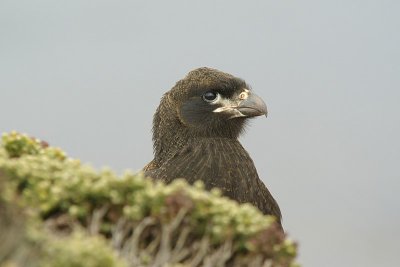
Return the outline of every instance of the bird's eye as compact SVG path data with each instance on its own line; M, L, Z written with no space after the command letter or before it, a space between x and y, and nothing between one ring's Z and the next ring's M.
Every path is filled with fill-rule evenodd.
M203 100L207 102L213 102L217 99L218 95L218 93L210 91L209 91L203 94Z

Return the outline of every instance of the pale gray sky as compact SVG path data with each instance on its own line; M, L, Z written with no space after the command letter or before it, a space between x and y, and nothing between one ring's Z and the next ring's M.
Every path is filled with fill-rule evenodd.
M256 119L241 140L254 159L260 175L281 205L285 230L300 243L300 262L307 266L397 266L399 261L400 213L400 140L400 2L396 0L319 0L219 1L130 1L72 0L66 1L0 0L0 132L17 130L46 140L66 150L70 156L79 158L98 167L108 165L119 172L127 168L137 170L152 159L151 126L152 116L163 93L168 90L191 69L202 66L214 67L244 78L269 106L269 117Z

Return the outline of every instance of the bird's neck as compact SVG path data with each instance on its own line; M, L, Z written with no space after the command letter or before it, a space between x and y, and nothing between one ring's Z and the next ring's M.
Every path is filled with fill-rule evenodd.
M155 141L154 140L154 145L155 161L158 162L162 162L170 158L183 148L189 141L189 137L185 135L185 133L178 129L173 130L173 134L169 134L165 133L161 138ZM176 133L179 132L179 134Z
M221 143L228 143L232 144L236 143L240 145L239 140L235 137L227 137L204 135L195 135L191 129L184 125L178 120L174 118L169 118L168 128L163 127L162 129L153 129L154 155L154 163L158 164L166 161L182 151L186 147L191 144L193 145L197 145L201 143L209 144L214 142Z
M173 135L164 134L161 139L160 139L154 143L154 149L155 155L154 160L156 164L164 162L173 157L179 153L187 147L199 146L204 145L209 146L215 144L213 143L220 145L228 143L231 145L229 146L236 145L241 146L239 142L236 138L218 137L210 137L206 136L200 137L193 137L187 130L183 129L176 129Z
M188 130L184 127L182 123L179 119L174 112L176 109L169 99L169 95L167 93L161 100L161 102L154 116L153 123L153 136L154 158L155 163L162 162L166 160L172 156L178 151L187 143L190 136Z

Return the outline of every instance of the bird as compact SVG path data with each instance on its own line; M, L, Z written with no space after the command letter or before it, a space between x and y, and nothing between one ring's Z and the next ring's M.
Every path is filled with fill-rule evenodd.
M178 178L183 178L191 184L198 180L202 181L206 189L219 188L222 194L240 203L250 203L256 207L265 214L275 216L281 228L281 211L276 201L258 175L254 162L238 140L238 138L243 132L249 119L258 116L267 115L267 108L265 102L253 92L249 85L243 80L232 75L213 68L201 67L191 71L168 91L163 96L153 118L153 145L154 159L142 169L146 176L169 183Z

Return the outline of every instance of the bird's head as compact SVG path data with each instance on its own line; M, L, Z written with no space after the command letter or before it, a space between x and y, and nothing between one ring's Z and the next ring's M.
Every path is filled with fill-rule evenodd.
M241 79L215 69L207 68L198 68L188 73L186 77L176 83L174 87L164 95L154 117L153 126L154 140L156 141L169 132L173 132L175 136L182 134L192 137L216 137L237 138L244 127L246 120L253 117L263 115L267 115L267 108L264 102L260 97L253 93L247 84Z

